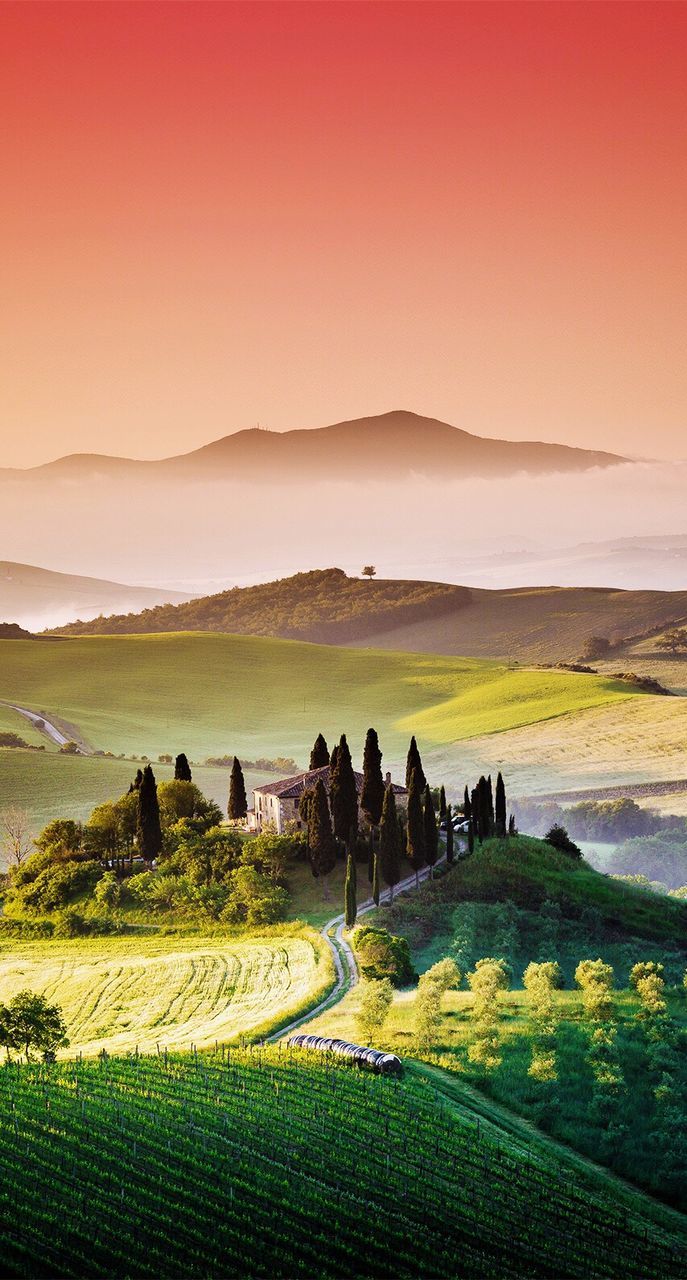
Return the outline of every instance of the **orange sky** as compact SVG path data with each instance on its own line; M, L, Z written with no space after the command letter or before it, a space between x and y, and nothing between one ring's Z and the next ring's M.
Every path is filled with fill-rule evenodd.
M551 439L651 456L684 455L687 309L687 5L680 3L419 3L39 3L0 5L0 132L2 281L0 465L26 465L76 449L154 456L179 451L256 422L280 430L403 407L437 416L481 434Z

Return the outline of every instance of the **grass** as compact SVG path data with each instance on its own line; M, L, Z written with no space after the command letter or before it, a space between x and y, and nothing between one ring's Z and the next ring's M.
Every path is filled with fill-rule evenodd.
M73 723L93 748L151 756L182 749L195 758L232 751L248 757L285 755L304 760L319 729L332 741L344 730L358 755L368 726L374 723L390 760L404 760L409 734L415 731L427 745L452 743L477 734L494 733L588 708L635 700L631 691L614 681L562 672L508 671L497 663L478 660L348 649L261 638L206 633L75 638L51 646L19 641L1 643L0 696Z
M45 735L39 732L28 719L9 707L0 702L0 731L14 732L28 744L36 747L43 746L47 748L48 740Z
M109 1053L154 1052L157 1045L181 1048L204 1047L265 1033L318 1001L334 980L330 951L315 932L300 927L284 926L250 937L122 937L7 944L0 951L0 985L5 1001L26 987L60 1004L71 1042L66 1054L94 1055L104 1049Z
M476 1119L460 1082L412 1071L399 1083L279 1049L217 1057L183 1057L59 1063L51 1068L0 1068L0 1167L8 1206L21 1204L21 1213L3 1213L0 1240L4 1275L203 1276L445 1277L459 1273L466 1278L580 1276L663 1278L681 1275L687 1237L682 1219L498 1114Z
M0 749L0 808L10 804L26 809L32 834L36 834L56 815L85 821L96 804L117 797L127 790L138 766L136 762L89 757L67 756L52 751L36 752L17 749ZM226 811L229 787L229 769L193 767L193 776L202 791ZM153 768L158 782L173 778L173 766L154 763ZM248 791L268 777L265 773L245 770L245 778ZM279 775L270 773L268 781L274 781Z

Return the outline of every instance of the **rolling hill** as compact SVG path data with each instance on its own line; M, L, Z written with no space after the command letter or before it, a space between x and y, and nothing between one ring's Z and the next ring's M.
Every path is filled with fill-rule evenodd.
M125 479L140 475L159 478L217 479L221 474L232 479L263 481L310 477L366 478L379 469L388 479L418 475L435 477L502 476L522 472L537 474L580 471L619 464L628 460L613 454L536 441L507 441L476 436L435 419L400 410L308 430L294 430L281 433L258 429L241 430L182 455L151 461L92 454L73 454L25 471L0 470L0 478L45 477L82 479L94 475Z
M641 636L687 618L687 592L673 592L547 587L492 591L424 581L383 580L361 581L335 568L304 573L263 585L234 589L179 605L157 606L142 613L99 618L86 625L75 623L60 629L61 634L113 634L206 630L302 639L307 641L450 655L462 654L527 662L574 661L592 634L612 639Z
M7 561L0 561L0 622L14 622L33 630L54 624L58 619L66 621L74 617L93 618L103 613L118 610L137 610L163 603L177 603L190 598L181 592L121 584L100 579L56 572L35 566Z

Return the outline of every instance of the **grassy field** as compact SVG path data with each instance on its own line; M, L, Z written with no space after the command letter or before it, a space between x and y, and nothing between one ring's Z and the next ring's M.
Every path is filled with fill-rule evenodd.
M58 815L84 821L98 803L117 797L127 790L138 766L136 762L105 759L96 757L66 756L54 751L37 752L14 749L0 749L0 808L8 804L24 808L28 814L32 833L37 834L49 820ZM226 812L229 787L229 769L194 767L193 776L201 790ZM281 775L245 770L247 792L262 782L275 780ZM173 777L173 766L153 763L157 782L168 780ZM0 867L3 860L0 851Z
M256 937L233 939L213 937L121 937L7 944L0 949L0 986L5 1001L26 987L60 1004L71 1040L67 1054L127 1053L138 1047L141 1052L155 1051L157 1045L180 1048L201 1047L252 1035L299 1013L333 982L334 975L329 950L315 932L287 927Z
M48 747L49 741L45 735L38 731L28 719L9 707L0 702L0 731L8 731L16 734L31 746L41 746Z
M508 671L494 662L401 653L363 651L252 637L184 633L168 635L74 638L50 646L21 641L3 642L0 651L0 696L74 723L93 748L151 756L182 749L195 758L235 751L249 757L285 755L305 760L318 729L333 741L345 730L357 756L370 723L377 727L388 759L402 761L410 732L417 732L426 744L447 744L479 734L498 732L588 708L628 702L633 694L617 682L561 672Z
M177 1057L60 1063L51 1068L0 1068L0 1164L7 1208L21 1204L21 1212L3 1212L0 1241L4 1275L200 1276L447 1277L457 1274L470 1278L603 1276L655 1280L684 1275L685 1221L493 1108L489 1117L475 1115L471 1098L456 1079L413 1069L398 1083L276 1048L221 1057Z

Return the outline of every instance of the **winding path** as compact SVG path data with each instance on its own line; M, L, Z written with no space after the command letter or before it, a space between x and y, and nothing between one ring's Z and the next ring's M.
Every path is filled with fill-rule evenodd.
M59 746L65 746L71 739L61 730L41 713L10 703L4 703L9 707L31 722L38 731L44 733ZM83 746L79 745L79 754L85 754Z
M359 976L353 950L343 935L345 927L345 914L340 913L325 924L320 932L330 948L335 967L336 979L334 986L327 996L317 1005L284 1027L266 1037L266 1042L273 1042L289 1035L298 1028L314 1019L340 1001L351 987L357 984ZM416 877L413 873L394 887L394 895L416 889ZM371 897L357 907L357 918L375 909L376 905ZM421 883L429 878L431 868L425 867L420 871L417 881ZM380 905L388 905L390 901L390 890L385 897L380 897ZM446 856L444 851L435 865L441 865ZM460 846L457 842L455 849L456 857L460 856Z

